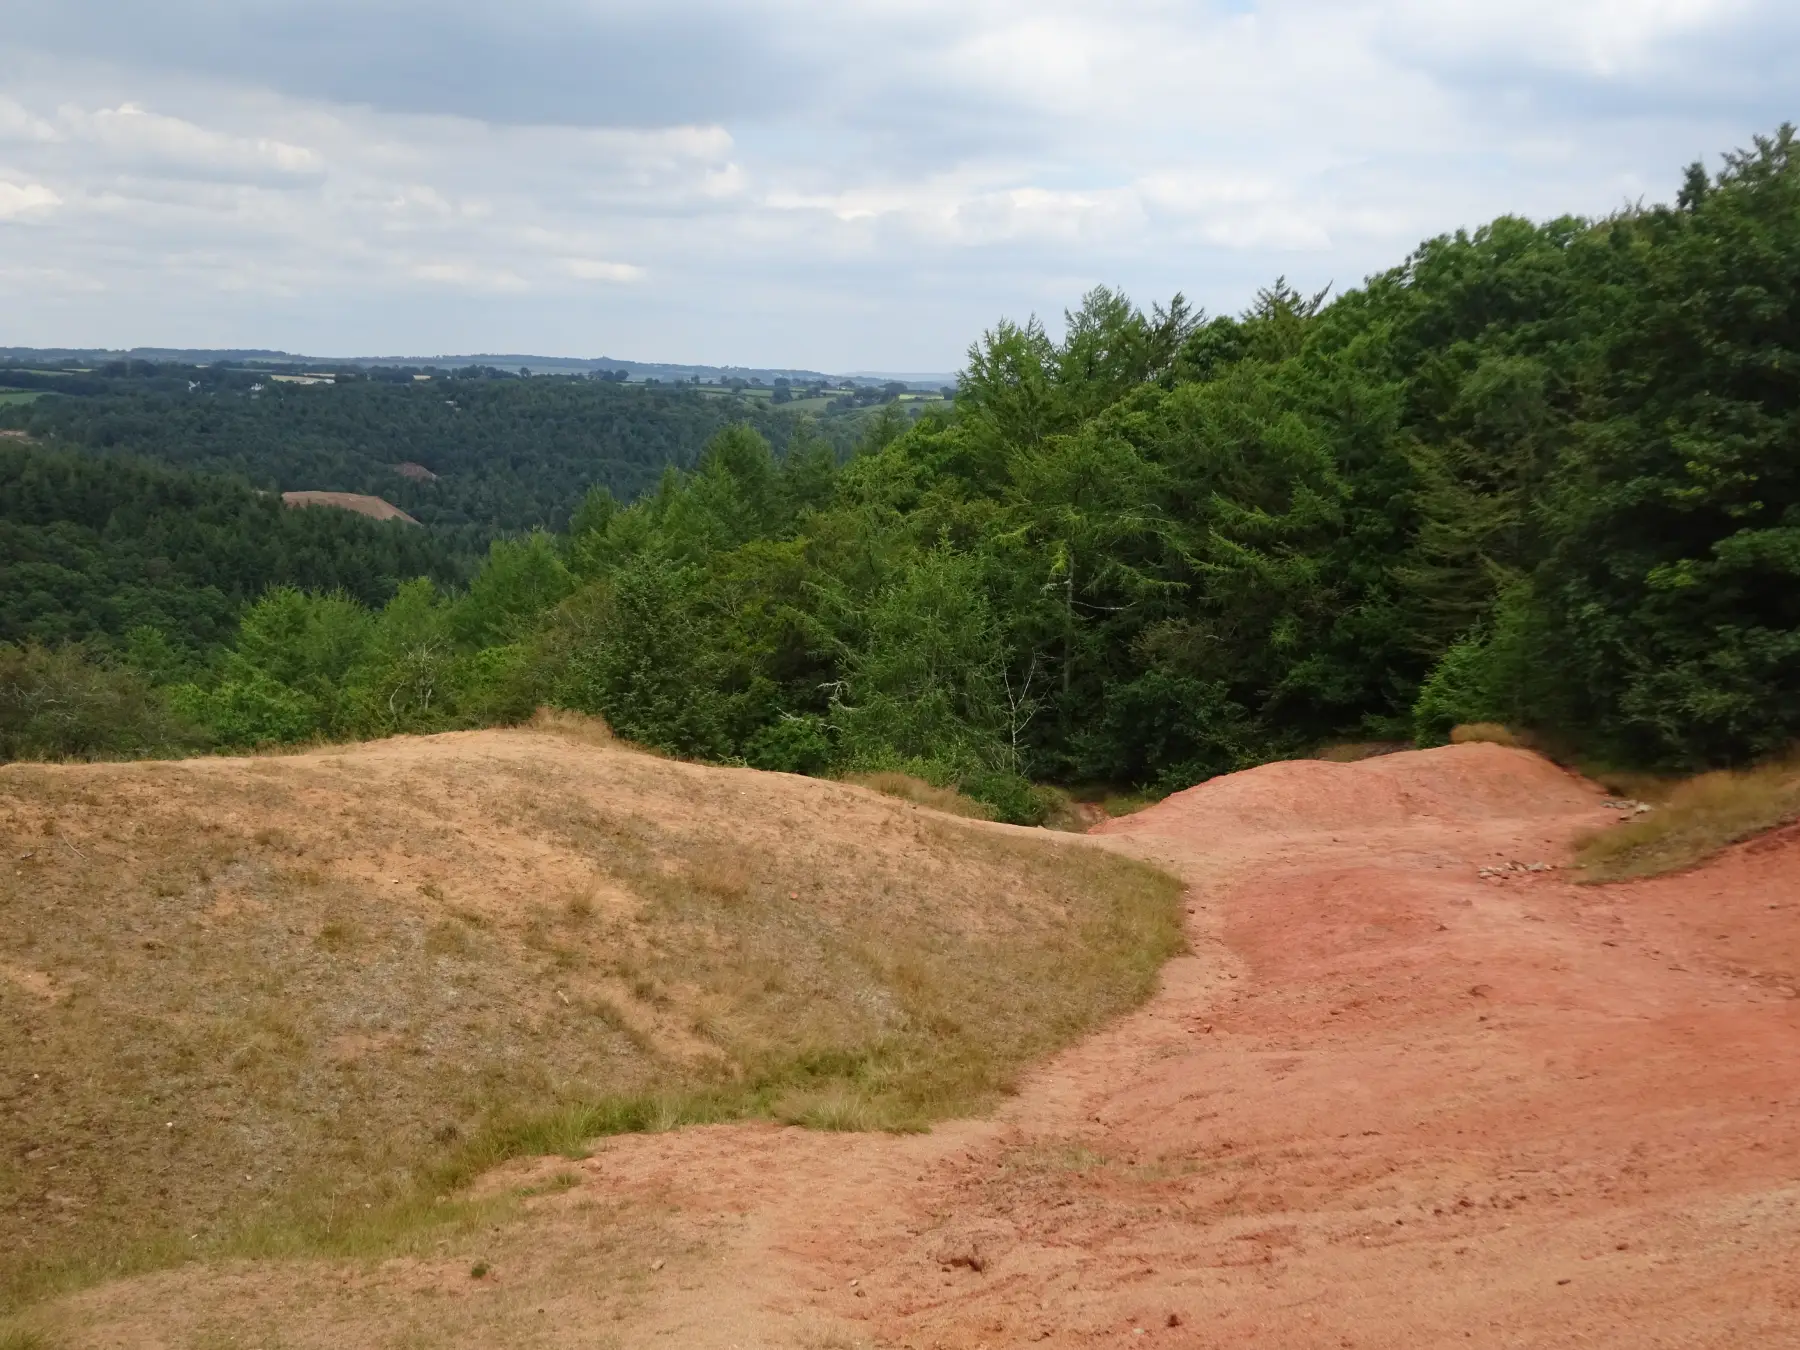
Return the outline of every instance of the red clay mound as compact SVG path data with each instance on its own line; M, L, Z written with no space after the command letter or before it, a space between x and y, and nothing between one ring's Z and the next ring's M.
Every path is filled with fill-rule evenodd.
M1602 888L1595 892L1630 916L1657 949L1691 952L1695 966L1704 966L1720 976L1787 999L1800 998L1800 823L1782 828L1732 848L1698 868L1679 874Z
M1312 760L1280 762L1210 780L1139 813L1103 824L1095 833L1167 835L1198 839L1213 831L1232 839L1250 835L1398 827L1428 821L1464 822L1557 815L1592 808L1602 795L1598 788L1528 751L1480 743L1401 753L1346 764Z

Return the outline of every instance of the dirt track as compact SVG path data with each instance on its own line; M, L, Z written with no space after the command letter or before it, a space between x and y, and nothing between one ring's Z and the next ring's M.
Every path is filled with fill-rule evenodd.
M1284 763L1212 783L1107 828L1104 843L1178 867L1191 881L1194 954L1169 966L1164 991L1140 1014L1046 1067L998 1120L944 1128L926 1139L880 1140L734 1130L621 1140L587 1164L597 1186L654 1191L697 1219L736 1215L725 1264L667 1292L639 1343L748 1346L834 1338L919 1346L1134 1343L1198 1346L1800 1346L1800 836L1762 841L1690 876L1609 889L1576 886L1556 871L1483 881L1482 865L1563 861L1568 837L1609 819L1595 790L1525 753L1473 745L1353 764Z
M664 1215L674 1239L644 1274L642 1298L604 1321L581 1298L553 1298L517 1343L577 1346L999 1347L1025 1344L1315 1347L1530 1346L1800 1347L1800 831L1761 840L1686 876L1613 888L1581 887L1556 870L1482 880L1481 866L1564 861L1569 837L1610 819L1595 789L1524 753L1480 744L1345 765L1285 763L1216 781L1110 826L1093 843L1164 862L1189 879L1193 954L1170 963L1161 992L1141 1011L1042 1068L998 1116L904 1138L731 1126L609 1140L579 1167L580 1185L536 1204L543 1250L568 1241L562 1206L615 1202ZM391 1290L470 1297L464 1272L393 1274ZM240 1273L174 1277L166 1291L228 1298Z

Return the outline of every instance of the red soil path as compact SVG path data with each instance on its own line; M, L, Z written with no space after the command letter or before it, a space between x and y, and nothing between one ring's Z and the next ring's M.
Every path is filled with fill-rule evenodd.
M641 1344L720 1345L1082 1346L1109 1343L1207 1347L1639 1346L1800 1347L1800 831L1768 837L1682 876L1614 887L1577 886L1560 870L1481 880L1483 865L1565 861L1571 836L1609 821L1597 789L1524 752L1475 744L1348 764L1281 763L1213 782L1104 828L1099 843L1164 862L1189 878L1192 955L1170 964L1161 993L1142 1011L1044 1067L999 1117L899 1141L727 1128L617 1141L587 1163L594 1184L617 1193L649 1188L723 1242L723 1261L667 1290Z

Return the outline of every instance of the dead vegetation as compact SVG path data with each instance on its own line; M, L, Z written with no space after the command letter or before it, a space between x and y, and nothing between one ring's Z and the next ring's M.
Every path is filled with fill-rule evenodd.
M1449 732L1451 744L1491 743L1510 748L1532 748L1528 738L1501 723L1483 722L1458 725Z
M458 1234L485 1230L510 1201L458 1198L467 1182L511 1156L579 1150L596 1135L757 1116L831 1129L907 1129L991 1103L1028 1063L1144 998L1179 938L1177 883L1142 864L799 779L687 765L629 753L587 724L387 742L278 758L0 769L0 1310L94 1278L212 1255L369 1254L448 1240L465 1275L471 1259Z
M1390 741L1356 741L1352 742L1332 742L1319 747L1310 757L1314 759L1335 763L1353 763L1372 758L1405 751L1414 748L1410 742Z
M1727 846L1800 819L1800 754L1749 770L1712 772L1671 785L1638 778L1631 786L1656 803L1654 809L1634 817L1630 822L1589 835L1578 844L1577 862L1586 870L1583 879L1597 882L1654 876L1694 866Z

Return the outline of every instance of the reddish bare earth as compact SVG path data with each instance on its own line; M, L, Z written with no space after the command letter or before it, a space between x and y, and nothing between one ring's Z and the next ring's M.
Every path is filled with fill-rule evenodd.
M908 1137L821 1134L771 1127L720 1127L608 1140L577 1165L571 1188L529 1202L530 1241L479 1285L450 1263L188 1269L79 1294L64 1309L92 1345L188 1345L202 1310L240 1309L231 1325L280 1327L282 1345L461 1344L452 1310L486 1297L518 1300L507 1345L812 1347L1144 1344L1201 1347L1800 1347L1800 832L1765 837L1686 875L1615 887L1580 886L1557 869L1481 879L1482 866L1565 862L1571 837L1612 820L1595 788L1522 751L1478 744L1360 762L1278 764L1203 785L1069 846L1115 848L1175 867L1189 880L1192 953L1169 964L1161 992L1141 1011L1041 1068L998 1116ZM632 1240L630 1298L573 1283L595 1213L656 1215L656 1229ZM571 1170L560 1160L512 1169L494 1185Z

